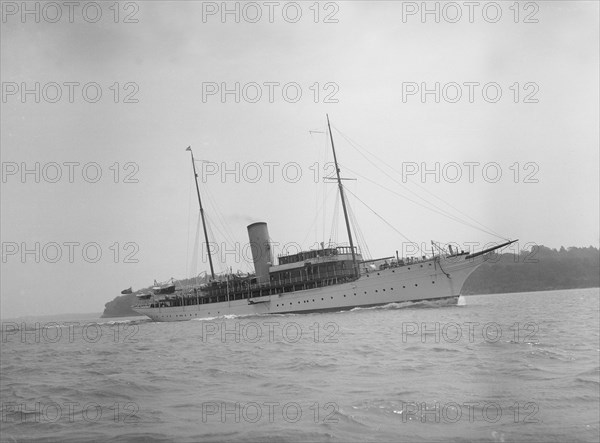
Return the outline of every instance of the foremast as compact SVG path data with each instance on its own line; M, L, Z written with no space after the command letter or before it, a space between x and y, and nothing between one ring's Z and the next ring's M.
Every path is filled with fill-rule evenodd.
M214 281L215 275L213 265L211 253L211 249L209 243L206 224L203 207L199 190L198 177L195 165L195 161L191 146L187 147L186 151L190 151L193 168L194 176L198 199L201 218L202 219L203 229L207 251L210 267L211 272L211 276Z
M359 271L353 241L347 209L345 199L344 191L340 174L340 169L338 165L334 143L329 119L328 114L326 114L329 133L331 145L333 153L337 180L342 204L346 227L352 256L353 266L355 277L359 278Z

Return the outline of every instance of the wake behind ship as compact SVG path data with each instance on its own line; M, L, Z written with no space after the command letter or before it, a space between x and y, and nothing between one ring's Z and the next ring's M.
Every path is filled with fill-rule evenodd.
M215 275L211 256L208 252L211 276L207 283L179 288L168 293L160 290L138 295L139 304L132 308L156 321L179 321L228 315L248 315L302 313L343 310L404 302L427 301L445 301L456 304L466 278L488 258L490 253L514 242L509 241L488 249L473 253L438 248L439 253L417 257L401 258L396 255L373 260L364 260L354 243L330 125L327 119L329 133L336 171L336 177L347 230L349 246L324 247L278 257L278 263L274 264L267 224L261 221L247 226L255 273L243 276L231 273ZM191 156L206 244L209 244L193 153L188 146Z

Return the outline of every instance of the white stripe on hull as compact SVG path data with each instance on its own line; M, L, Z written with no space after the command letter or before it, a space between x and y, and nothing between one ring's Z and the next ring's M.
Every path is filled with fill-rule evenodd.
M317 288L252 298L226 302L170 307L133 307L135 311L157 321L182 321L197 318L217 317L227 315L254 315L295 313L351 309L355 307L363 307L410 301L420 301L453 298L457 300L464 283L469 275L484 261L484 255L466 261L463 256L439 261L430 260L405 266L376 271L361 275L359 279L352 282Z

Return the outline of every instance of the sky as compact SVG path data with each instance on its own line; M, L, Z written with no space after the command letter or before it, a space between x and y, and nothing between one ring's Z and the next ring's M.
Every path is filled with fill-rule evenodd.
M326 131L328 113L348 201L360 229L362 252L376 258L409 251L411 243L452 242L465 249L479 249L503 238L518 239L517 250L542 244L552 248L599 245L599 5L594 1L480 2L471 10L462 2L427 2L428 14L419 2L366 1L312 2L227 2L225 12L222 2L146 1L113 3L75 2L72 10L61 2L2 2L0 73L2 85L0 152L2 164L1 203L2 255L0 313L2 317L99 311L125 288L140 289L158 281L195 275L208 269L205 253L194 266L194 246L198 228L198 207L188 146L192 146L218 270L249 271L246 225L258 221L267 222L277 255L285 246L309 248L321 242L347 242L335 184L323 179L333 174L331 148Z

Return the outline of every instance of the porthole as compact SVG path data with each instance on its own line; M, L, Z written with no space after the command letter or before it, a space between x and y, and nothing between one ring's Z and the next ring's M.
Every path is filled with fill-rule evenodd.
M415 287L419 286L417 285L419 284L415 284Z

